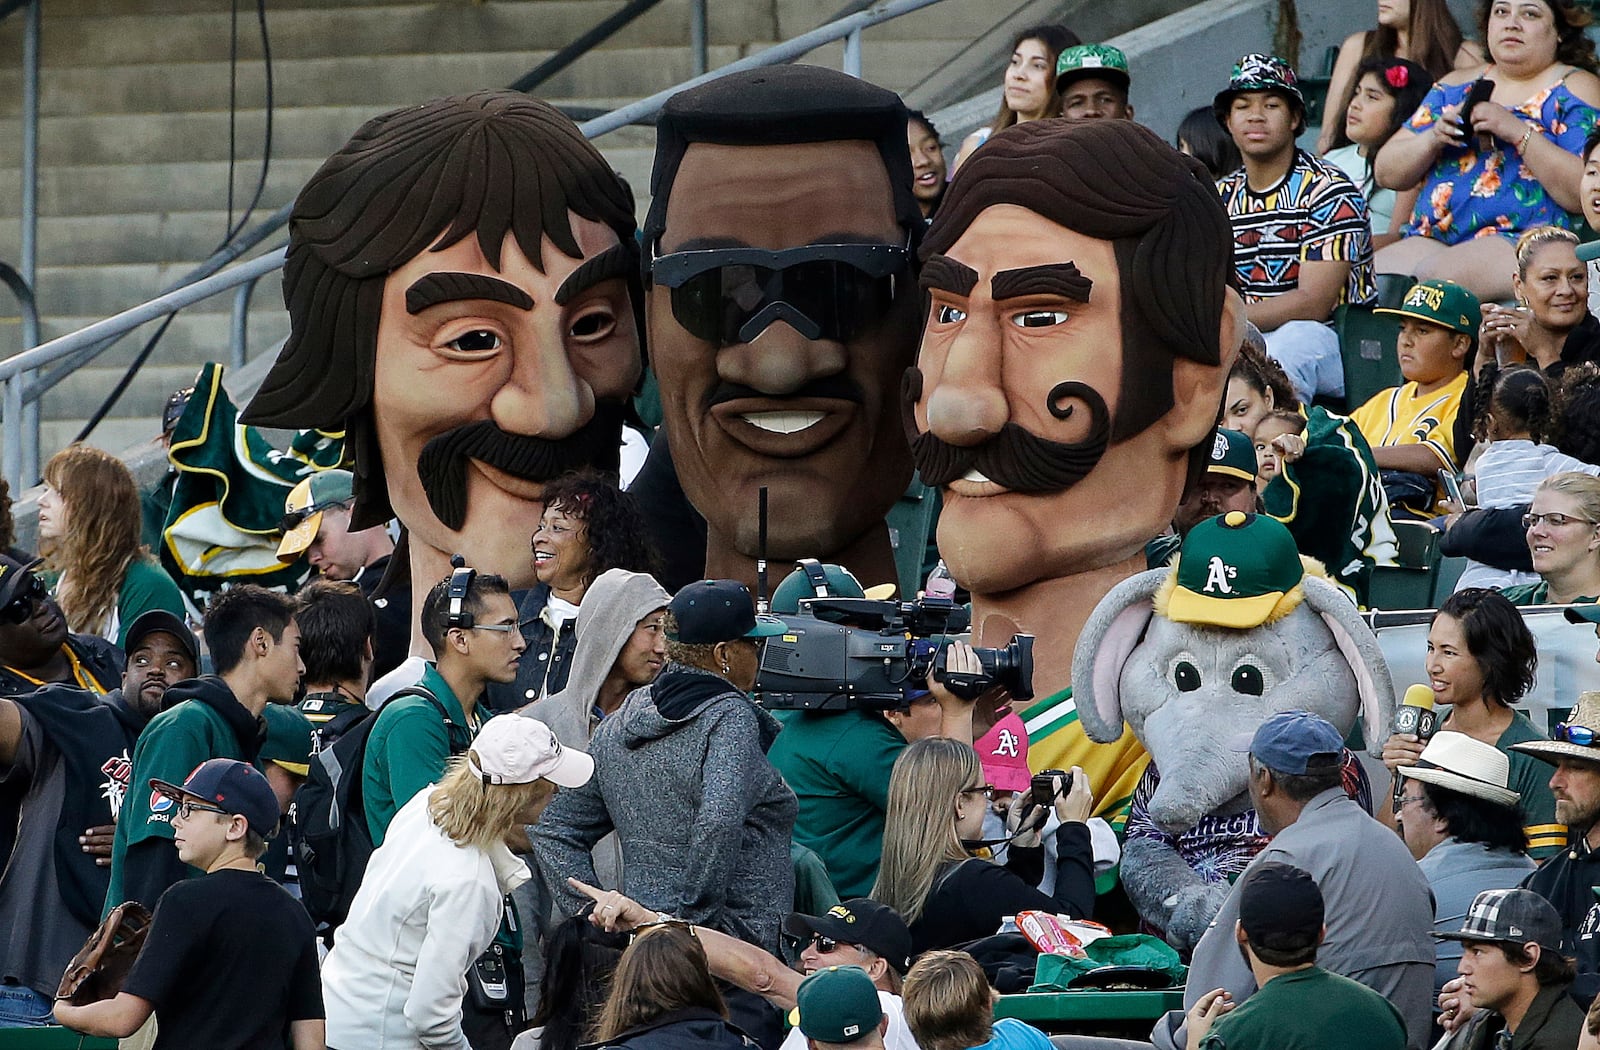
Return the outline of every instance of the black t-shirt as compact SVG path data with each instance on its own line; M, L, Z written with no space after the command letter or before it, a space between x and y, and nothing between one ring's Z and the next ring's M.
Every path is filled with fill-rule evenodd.
M206 1047L210 1050L284 1050L288 1022L324 1017L314 929L302 905L260 872L226 869L173 885L160 898L145 946L124 984L123 990L153 1002L159 1028L154 1050Z

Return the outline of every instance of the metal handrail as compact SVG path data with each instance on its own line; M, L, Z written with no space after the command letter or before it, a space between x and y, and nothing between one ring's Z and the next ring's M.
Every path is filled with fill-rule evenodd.
M140 325L230 289L251 285L283 265L286 249L280 248L227 269L221 268L283 225L293 205L287 205L236 243L202 263L190 275L211 271L195 280L187 280L149 301L0 361L0 436L3 440L0 470L15 492L21 488L24 472L36 477L36 465L23 459L27 407L37 405L37 398L76 368ZM860 76L861 31L944 0L881 0L868 9L848 16L581 124L581 132L591 140L655 114L674 94L735 72L792 61L823 45L845 39L845 72ZM31 454L37 459L37 418L34 412ZM53 366L53 370L35 378L29 374Z
M552 76L563 70L636 19L659 4L661 0L630 0L625 6L604 19L511 84L509 90L526 93L541 85Z

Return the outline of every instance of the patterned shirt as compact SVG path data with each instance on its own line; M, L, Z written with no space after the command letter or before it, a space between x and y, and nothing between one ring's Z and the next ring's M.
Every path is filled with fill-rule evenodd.
M1293 164L1280 183L1262 193L1250 188L1243 167L1222 178L1217 185L1233 226L1235 277L1246 302L1256 302L1298 289L1301 263L1345 260L1354 264L1338 303L1370 304L1376 300L1376 285L1367 202L1358 188L1342 170L1320 158L1296 148Z
M1481 152L1477 134L1468 134L1456 145L1443 149L1427 177L1405 236L1421 235L1452 245L1477 237L1503 235L1513 239L1522 231L1541 225L1556 225L1574 231L1584 230L1582 216L1567 211L1555 202L1524 162L1515 145L1495 140L1491 151ZM1577 154L1600 114L1565 87L1565 77L1510 110L1520 121L1537 123L1539 133L1570 153ZM1418 134L1430 131L1445 106L1461 104L1475 81L1455 85L1439 84L1432 88L1405 127ZM1493 66L1482 75L1493 79Z
M1159 769L1153 763L1148 766L1134 793L1124 837L1153 840L1174 849L1189 867L1208 883L1233 883L1271 838L1262 830L1257 813L1253 808L1234 815L1206 815L1193 827L1174 836L1158 828L1149 818L1148 805L1160 782ZM1342 777L1345 793L1370 814L1373 810L1370 784L1359 758L1349 747L1342 751Z

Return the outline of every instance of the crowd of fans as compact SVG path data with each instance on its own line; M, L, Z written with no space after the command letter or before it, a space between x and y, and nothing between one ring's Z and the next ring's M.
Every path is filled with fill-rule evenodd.
M1029 774L1026 728L1001 695L973 699L950 683L981 670L975 651L950 639L944 669L889 709L775 715L750 700L764 648L807 585L780 586L767 616L740 582L706 579L669 594L636 499L599 473L571 473L544 486L542 519L527 541L536 586L514 594L505 579L458 563L417 608L384 578L397 548L386 528L350 530L355 478L320 470L289 493L278 557L307 560L319 578L292 596L240 582L210 600L197 638L181 593L140 540L140 492L115 456L73 445L45 465L37 560L3 542L0 593L0 1028L62 1024L88 1034L130 1038L154 1017L156 1047L639 1047L1039 1048L1041 1032L994 1014L996 990L1027 988L1037 965L1014 926L1022 912L1107 922L1118 934L1161 930L1174 907L1112 877L1118 845L1083 768ZM1396 564L1396 526L1440 531L1445 552L1471 559L1457 590L1432 616L1422 661L1442 717L1437 736L1396 733L1381 748L1394 783L1374 786L1337 729L1306 711L1274 715L1247 741L1249 826L1218 865L1222 908L1198 942L1177 944L1189 969L1185 1003L1149 1033L1160 1048L1600 1046L1600 873L1600 694L1587 694L1549 735L1517 708L1534 684L1537 648L1518 606L1565 605L1572 622L1600 626L1600 332L1579 247L1600 228L1600 84L1585 11L1570 0L1490 0L1468 40L1440 0L1379 0L1377 24L1340 48L1320 130L1288 62L1247 54L1174 143L1212 172L1235 235L1233 278L1252 323L1228 383L1215 440L1167 531L1145 547L1149 566L1167 565L1193 527L1232 510L1270 515L1360 604L1376 568ZM1127 56L1056 25L1016 35L997 115L951 158L928 116L912 111L907 128L915 202L931 222L952 172L1010 125L1056 117L1135 120ZM116 995L88 1002L53 994L78 946L123 901L154 911L143 948ZM1361 404L1348 403L1336 315L1372 309L1397 323L1398 382ZM827 566L831 593L862 596L849 572ZM1057 1045L1145 1046L1097 1036L1061 1036ZM414 619L433 658L408 655Z

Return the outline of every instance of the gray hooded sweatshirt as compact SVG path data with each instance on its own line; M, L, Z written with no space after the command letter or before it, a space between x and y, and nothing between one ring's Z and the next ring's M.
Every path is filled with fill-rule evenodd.
M574 914L584 901L564 884L570 875L592 884L596 878L590 855L593 845L614 829L620 840L623 859L623 893L648 907L727 933L777 953L781 920L792 908L794 882L789 843L797 807L795 796L765 756L779 723L725 680L700 669L669 663L654 685L631 692L617 712L600 723L590 742L596 773L581 789L559 791L531 833L542 877L563 912ZM655 692L672 697L673 718L657 710Z
M600 721L595 708L600 689L639 621L670 604L671 596L651 575L614 568L602 573L586 591L575 624L576 643L565 688L522 709L519 713L538 719L550 727L562 745L588 752L591 734ZM593 863L600 887L611 889L621 885L621 855L615 835L607 835L593 849Z

